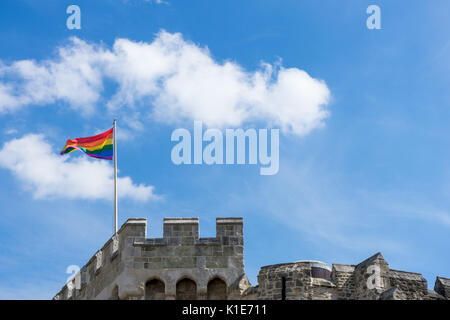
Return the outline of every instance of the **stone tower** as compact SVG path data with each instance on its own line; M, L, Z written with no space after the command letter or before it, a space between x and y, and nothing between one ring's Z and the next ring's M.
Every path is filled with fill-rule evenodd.
M164 218L163 238L146 238L147 219L128 219L115 236L108 240L104 246L95 254L81 270L79 274L56 295L54 299L238 299L243 291L250 286L244 271L243 250L243 218L216 218L216 238L199 238L199 227L198 218Z
M73 279L64 286L54 299L172 299L193 300L197 299L276 300L348 300L352 299L379 300L439 300L450 299L450 278L437 277L433 291L428 289L427 282L421 274L390 269L389 264L379 252L356 265L340 264L329 265L323 262L307 260L263 266L258 274L258 285L251 286L244 271L243 228L243 218L216 218L216 238L199 238L199 218L164 218L163 238L147 238L147 219L128 219L115 236L109 239L106 243L88 262Z

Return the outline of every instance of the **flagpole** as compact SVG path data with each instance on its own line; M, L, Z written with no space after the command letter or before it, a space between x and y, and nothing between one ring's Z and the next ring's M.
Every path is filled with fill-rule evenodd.
M116 138L116 118L114 118L113 125L113 150L114 170L114 234L118 233L117 232L117 228L118 216L117 211L118 211L117 190L117 159Z

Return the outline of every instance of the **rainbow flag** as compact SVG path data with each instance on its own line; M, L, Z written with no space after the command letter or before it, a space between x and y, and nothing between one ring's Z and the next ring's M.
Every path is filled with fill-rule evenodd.
M61 155L69 153L77 149L83 152L87 155L95 158L111 160L113 159L113 127L111 129L103 133L90 137L71 139L67 140L66 144L60 153Z

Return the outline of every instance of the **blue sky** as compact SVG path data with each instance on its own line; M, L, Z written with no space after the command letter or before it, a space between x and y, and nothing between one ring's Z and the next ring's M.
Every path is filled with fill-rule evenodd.
M422 273L432 289L436 275L450 277L450 140L448 124L450 113L450 80L449 1L422 1L170 1L162 3L141 0L115 1L2 1L0 5L0 298L50 299L67 280L66 267L85 264L112 234L111 163L74 153L63 159L57 155L67 139L96 134L110 128L113 117L118 117L118 159L122 190L119 206L119 225L130 217L147 217L150 237L162 236L162 217L199 217L201 237L215 236L215 217L244 216L246 272L254 286L260 266L312 258L331 263L356 264L380 250L391 268ZM256 165L174 165L171 160L171 132L178 127L192 130L194 120L201 120L211 128L280 128L280 167L277 175L261 176ZM81 9L81 30L66 29L66 7L76 3ZM366 8L371 4L380 5L382 30L368 30Z

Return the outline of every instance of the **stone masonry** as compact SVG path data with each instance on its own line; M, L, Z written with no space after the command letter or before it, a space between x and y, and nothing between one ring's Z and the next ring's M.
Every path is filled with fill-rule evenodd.
M147 238L147 220L140 218L127 219L121 228L88 262L73 279L66 284L54 298L58 300L75 299L153 299L158 300L193 299L280 300L348 300L359 299L370 300L374 299L391 300L439 300L450 299L450 278L437 277L433 291L428 289L427 282L421 274L390 269L380 252L356 265L334 264L330 267L324 262L307 260L261 267L258 277L258 285L251 286L244 271L243 232L243 218L216 218L216 238L200 238L198 218L164 218L163 238Z

